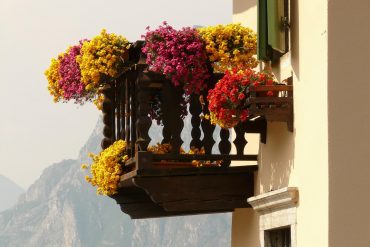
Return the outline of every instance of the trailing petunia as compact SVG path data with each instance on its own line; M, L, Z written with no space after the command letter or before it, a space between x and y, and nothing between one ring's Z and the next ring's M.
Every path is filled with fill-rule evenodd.
M63 99L67 101L71 100L75 100L75 102L81 104L85 102L94 98L94 94L89 93L85 88L85 85L81 81L81 73L79 65L75 58L81 54L81 48L84 42L88 40L81 40L78 45L73 46L68 49L66 53L65 53L59 57L60 62L59 71L60 78L59 81L59 86L63 92Z
M188 27L185 27L180 30L176 30L165 22L155 30L150 32L149 26L147 33L143 37L145 40L145 45L142 50L147 56L146 60L150 70L156 72L164 74L167 78L171 79L172 83L176 86L182 85L186 94L196 93L199 94L201 90L207 88L206 79L209 78L209 71L206 64L207 60L202 41L196 29Z

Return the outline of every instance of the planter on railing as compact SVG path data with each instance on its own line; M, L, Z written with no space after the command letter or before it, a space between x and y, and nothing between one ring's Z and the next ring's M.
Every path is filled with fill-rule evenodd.
M264 117L268 121L274 121L287 122L288 130L292 132L293 130L293 85L274 85L272 86L266 86L250 87L250 96L247 100L247 105L249 108L250 118L257 117ZM272 92L272 96L267 96L267 92ZM291 84L292 78L288 78L288 83Z

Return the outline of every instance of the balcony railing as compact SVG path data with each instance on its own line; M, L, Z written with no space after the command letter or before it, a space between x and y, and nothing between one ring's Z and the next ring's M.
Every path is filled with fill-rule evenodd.
M191 126L187 126L191 136L190 146L198 148L204 148L206 154L181 154L179 150L183 143L181 135L185 122L182 117L182 110L183 90L179 87L174 87L170 81L161 75L148 71L145 59L140 51L142 43L136 43L130 51L132 66L109 86L104 89L105 99L103 105L104 137L101 147L106 148L118 139L123 139L128 143L127 152L131 158L123 165L124 173L121 177L118 193L112 197L120 204L122 211L128 214L133 218L142 218L232 211L236 208L249 207L245 199L253 195L254 173L257 169L257 156L244 153L247 142L245 138L245 133L259 133L262 142L266 142L266 122L264 118L260 118L237 125L234 129L235 137L233 142L235 146L236 154L230 154L232 146L229 130L217 128L201 116L209 113L206 100L199 100L199 97L207 99L207 92L197 95L191 95L188 104L189 114L191 118ZM148 133L154 122L149 116L153 103L159 101L163 127L160 143L169 143L172 147L171 152L164 154L155 154L147 151L151 138ZM222 161L220 166L212 165L197 167L192 166L191 160L209 161L211 162ZM252 161L254 165L232 167L229 163L236 161ZM210 88L221 78L222 74L212 74L208 82ZM214 136L219 136L218 153L212 152L216 143Z

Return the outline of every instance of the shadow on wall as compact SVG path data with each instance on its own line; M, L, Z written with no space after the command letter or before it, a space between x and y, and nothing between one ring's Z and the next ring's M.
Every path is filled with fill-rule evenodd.
M256 194L264 193L289 186L290 175L292 170L294 167L294 133L287 131L286 123L268 123L268 129L267 144L261 144L259 161L258 180L259 187L256 187Z
M255 7L257 4L257 0L247 0L243 1L233 0L233 14L237 14L242 13L246 11L252 7Z

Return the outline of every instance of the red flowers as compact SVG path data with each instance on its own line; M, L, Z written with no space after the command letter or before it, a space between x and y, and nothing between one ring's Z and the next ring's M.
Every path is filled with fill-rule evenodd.
M246 98L249 97L249 86L271 85L274 83L271 74L264 71L262 72L256 72L250 69L240 70L235 69L231 71L226 71L225 76L216 84L214 89L209 90L208 96L211 121L213 124L217 124L224 128L232 128L240 122L248 120L249 112L246 105ZM270 91L266 94L271 97L274 93Z

